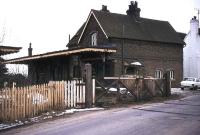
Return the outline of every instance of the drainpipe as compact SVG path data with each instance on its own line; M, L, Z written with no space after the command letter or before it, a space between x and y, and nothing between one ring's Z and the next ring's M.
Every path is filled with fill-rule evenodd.
M122 37L122 43L121 56L122 61L121 59L122 62L122 66L121 64L122 71L121 69L122 76L124 76L124 24L123 24Z

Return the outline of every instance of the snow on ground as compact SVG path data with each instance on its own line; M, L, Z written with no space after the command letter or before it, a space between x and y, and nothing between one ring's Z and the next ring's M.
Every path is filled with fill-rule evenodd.
M188 91L184 91L180 89L182 88L171 88L171 93L173 94L177 94L186 93Z
M20 121L16 120L15 122L9 123L0 123L0 131L11 128L23 125L32 123L36 123L46 119L50 119L54 117L58 117L66 114L72 114L76 112L92 111L104 110L104 108L99 108L95 107L93 108L77 109L70 109L66 110L63 112L61 112L57 113L53 111L51 112L44 113L41 115L37 117L29 118L25 121Z
M1 123L0 126L0 131L3 130L11 128L18 126L25 124L24 123L20 121L16 121L15 123L5 124Z
M104 108L98 108L94 107L96 108L92 108L78 109L73 109L65 110L65 112L62 112L58 114L55 115L57 116L61 116L65 114L71 114L77 112L89 111L93 111L104 110Z
M175 94L184 96L188 95L192 95L190 94L194 92L194 91L187 89L189 90L181 90L181 88L171 88L171 94Z

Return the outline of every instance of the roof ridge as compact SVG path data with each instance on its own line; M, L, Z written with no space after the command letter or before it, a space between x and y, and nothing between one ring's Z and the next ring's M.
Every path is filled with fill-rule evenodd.
M100 10L91 9L90 13L87 20L83 30L82 30L81 34L78 39L78 45L86 26L91 16L93 15L97 22L100 27L105 34L107 38L110 37L122 38L122 25L124 26L125 30L125 32L123 38L131 39L135 40L150 41L160 42L167 43L171 43L184 44L183 40L181 40L176 31L168 21L167 21L152 19L141 17L141 19L134 19L134 17L129 17L128 15L124 14L115 13L102 11Z
M110 14L121 15L127 17L131 17L125 14L119 13L107 12L99 10L91 9L91 11L93 11L103 13ZM141 19L148 20L156 21L163 22L168 22L168 23L170 22L165 20L161 20L150 18L140 17Z
M126 16L126 14L116 13L111 12L107 12L99 10L91 9L91 11L95 11L104 13L111 14L122 15Z

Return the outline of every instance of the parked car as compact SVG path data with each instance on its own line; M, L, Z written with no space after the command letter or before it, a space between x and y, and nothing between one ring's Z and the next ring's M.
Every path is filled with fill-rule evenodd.
M181 89L184 90L184 88L194 89L195 90L199 88L200 88L200 79L198 78L191 77L187 77L186 79L185 77L183 81L181 81Z

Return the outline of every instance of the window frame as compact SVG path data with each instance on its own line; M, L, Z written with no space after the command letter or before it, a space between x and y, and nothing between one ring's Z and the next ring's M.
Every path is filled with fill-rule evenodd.
M97 46L97 39L98 33L97 32L93 32L91 35L91 46Z
M173 70L168 71L170 72L170 78L171 80L175 80L175 71Z
M162 79L163 78L163 74L162 70L158 69L156 69L155 72L154 77L158 79Z

